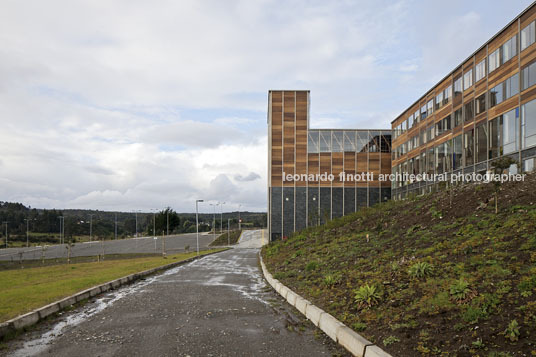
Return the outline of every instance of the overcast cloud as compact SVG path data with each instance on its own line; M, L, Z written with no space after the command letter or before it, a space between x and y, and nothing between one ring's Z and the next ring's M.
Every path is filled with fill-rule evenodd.
M0 201L15 201L42 208L94 208L106 210L145 210L170 206L179 211L193 211L196 198L226 202L225 209L265 210L267 165L266 111L268 89L311 89L311 123L313 127L390 127L390 121L527 6L531 1L454 1L448 4L441 1L248 1L76 1L3 0L0 5Z

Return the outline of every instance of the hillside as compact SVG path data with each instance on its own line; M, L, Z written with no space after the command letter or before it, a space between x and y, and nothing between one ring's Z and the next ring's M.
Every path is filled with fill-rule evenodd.
M524 183L505 183L500 189L498 203L499 212L495 215L494 186L490 184L473 184L398 202L388 202L298 233L287 240L272 243L263 249L262 254L269 271L291 289L310 300L395 356L436 355L469 356L536 356L536 205L536 175L528 175Z

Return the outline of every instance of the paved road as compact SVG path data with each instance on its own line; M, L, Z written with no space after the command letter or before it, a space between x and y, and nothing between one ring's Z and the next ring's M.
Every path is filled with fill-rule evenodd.
M162 253L162 236L156 238L156 240L152 237L137 238L105 241L104 242L98 241L83 243L76 243L72 248L71 254L73 257L80 256L95 256L103 253L103 249L105 254L146 253ZM196 233L190 233L165 237L165 242L166 252L173 253L183 251L185 246L189 245L191 250L196 249ZM19 260L19 253L23 251L22 260L35 259L41 259L42 255L42 248L30 247L28 248L9 248L0 250L0 260ZM45 259L67 257L67 252L66 245L50 245L45 251ZM214 236L210 234L199 234L199 240L200 248L206 248L213 241Z
M35 330L14 341L8 343L7 350L0 351L0 355L27 356L70 356L87 355L110 356L329 356L334 354L347 355L341 349L297 313L292 312L284 300L265 284L258 267L258 248L241 248L261 239L261 231L243 237L244 241L235 249L202 258L189 264L172 269L162 274L107 294L52 321L40 324Z

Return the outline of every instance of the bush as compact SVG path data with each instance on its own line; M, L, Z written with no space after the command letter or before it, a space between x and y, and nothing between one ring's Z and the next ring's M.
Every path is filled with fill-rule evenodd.
M433 274L433 266L430 264L426 262L419 262L414 264L409 268L408 273L412 278L424 278Z
M355 299L359 307L369 306L368 307L375 305L379 302L381 298L381 294L375 285L371 285L365 284L367 285L362 286L358 289L354 290L355 295Z

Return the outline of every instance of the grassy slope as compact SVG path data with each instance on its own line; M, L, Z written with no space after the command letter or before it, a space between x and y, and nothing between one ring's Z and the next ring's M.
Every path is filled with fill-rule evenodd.
M228 244L228 237L227 232L226 232L222 234L211 243L210 246L224 246ZM229 238L231 244L236 244L242 232L241 230L232 230L234 231L230 231Z
M434 355L481 356L536 355L536 204L536 175L529 175L524 183L510 183L503 185L499 194L499 215L494 214L493 185L471 185L444 192L399 202L389 202L330 222L324 226L302 231L284 242L275 242L263 249L263 256L269 270L285 284L309 299L395 356ZM370 306L356 299L356 290L368 284L376 289L377 302ZM411 267L424 261L432 267L429 275L419 278L408 273ZM519 331L519 336L511 341L504 332L513 319L520 325L507 332ZM460 279L468 284L458 299L451 289Z
M134 273L193 257L196 253L183 253L169 256L165 259L161 257L153 257L85 263L5 271L0 271L0 322L4 321L85 289L109 281ZM213 251L200 252L206 254Z

